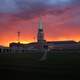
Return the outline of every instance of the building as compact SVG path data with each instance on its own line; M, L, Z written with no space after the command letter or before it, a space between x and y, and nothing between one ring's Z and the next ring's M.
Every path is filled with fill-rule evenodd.
M46 45L46 40L44 40L44 34L43 25L42 21L41 16L40 16L38 29L37 39L37 43L39 44L37 44L39 48L44 49L44 45Z
M72 41L55 41L53 42L47 42L48 46L50 49L62 50L69 49L67 50L74 49L79 49L80 48L80 44L78 42Z

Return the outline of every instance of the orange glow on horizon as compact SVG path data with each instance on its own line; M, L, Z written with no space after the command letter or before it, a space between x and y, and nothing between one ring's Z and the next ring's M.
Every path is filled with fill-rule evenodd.
M63 38L65 37L57 38L56 39L50 38L49 37L45 40L48 41L67 41L72 40L77 42L80 41L80 38L78 37L74 37L73 39ZM8 41L4 40L5 41L0 41L0 45L7 46L9 46L9 43L15 42L16 43L19 41L12 40ZM30 40L20 40L20 43L26 44L34 42L38 41L37 40L35 41L32 39Z

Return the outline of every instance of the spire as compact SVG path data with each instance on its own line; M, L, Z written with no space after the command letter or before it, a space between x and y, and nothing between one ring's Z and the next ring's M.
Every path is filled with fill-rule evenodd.
M44 34L42 21L41 16L39 18L39 22L38 31L38 35L37 39L39 43L42 43L44 40Z
M43 29L42 19L40 15L39 20L39 29Z

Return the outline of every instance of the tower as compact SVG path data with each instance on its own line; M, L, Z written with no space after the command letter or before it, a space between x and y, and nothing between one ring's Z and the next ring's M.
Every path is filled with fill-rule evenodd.
M45 39L44 41L44 36L43 25L42 20L40 15L39 22L38 29L37 40L38 44L41 49L44 47Z
M20 43L20 32L17 32L18 39L18 43Z

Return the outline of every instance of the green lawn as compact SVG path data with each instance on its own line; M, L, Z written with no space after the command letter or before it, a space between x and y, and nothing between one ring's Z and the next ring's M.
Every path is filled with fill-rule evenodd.
M40 61L40 59L43 55L43 53L37 54L33 53L35 54L30 54L26 53L28 54L19 54L8 56L10 55L0 55L0 64L4 64L8 65L6 64L13 65L26 65L30 64L34 65L37 64L35 65L39 64L37 65L41 64L40 65L46 64L44 65L57 64L64 64L62 65L69 64L80 64L80 55L64 55L60 54L56 55L53 53L48 53L47 58L45 61Z
M60 77L65 78L62 76L67 76L67 77L71 75L73 76L78 75L80 68L80 55L75 54L73 55L74 54L71 55L67 54L69 55L57 54L59 55L52 53L48 53L47 58L46 60L42 61L40 61L40 57L41 58L43 54L42 53L38 54L30 54L26 53L28 54L19 54L8 56L10 55L0 55L0 70L3 70L4 72L5 69L9 71L9 70L11 71L15 71L15 73L17 77L18 78L22 77L22 79L24 75L26 76L28 76L24 78L27 78L29 75L30 77L32 76L36 76L36 75L40 78L42 75L42 79L41 80L43 79L43 76L45 76L45 78L49 78L47 77L50 76L49 79L52 77L53 79L56 75L58 79L59 75ZM11 76L13 74L14 76L13 72L11 73L10 71Z

